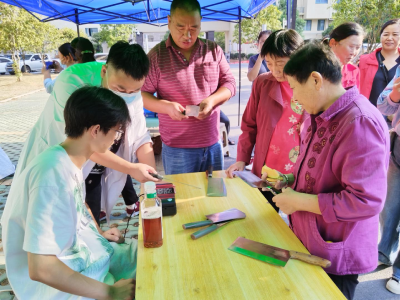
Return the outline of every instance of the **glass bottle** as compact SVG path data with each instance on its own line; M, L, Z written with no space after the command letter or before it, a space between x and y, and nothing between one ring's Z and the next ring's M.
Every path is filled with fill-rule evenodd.
M163 244L162 212L161 200L158 197L156 193L156 186L154 182L145 182L145 192L146 196L145 200L141 204L141 212L143 233L144 247L149 248L154 248L161 247Z

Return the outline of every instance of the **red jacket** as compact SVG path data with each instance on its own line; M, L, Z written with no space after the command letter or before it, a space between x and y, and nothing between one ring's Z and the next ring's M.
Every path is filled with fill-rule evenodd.
M359 90L360 86L360 77L359 68L356 66L350 63L347 64L342 67L342 86L347 89L356 85Z
M261 176L261 170L264 164L274 130L283 113L283 103L282 94L279 82L273 76L271 72L259 75L253 83L251 94L242 118L241 129L243 133L239 136L237 152L237 161L244 161L247 165L250 161L253 148L255 144L255 152L252 172L259 177ZM304 120L305 113L302 118Z
M366 55L362 55L360 58L359 66L361 83L360 93L369 99L375 75L378 70L379 66L376 56L376 53L382 50L382 48L379 48L374 51ZM400 55L400 47L398 50Z

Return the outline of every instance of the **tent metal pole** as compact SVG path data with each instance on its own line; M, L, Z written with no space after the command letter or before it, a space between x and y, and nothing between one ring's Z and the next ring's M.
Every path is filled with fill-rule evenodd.
M241 93L241 58L242 48L241 50L242 37L241 18L241 7L238 7L239 25L239 85L238 104L238 126L240 126L240 111Z
M292 26L291 28L295 30L296 28L296 20L297 4L297 0L293 0L292 5L292 14L291 18Z
M290 29L291 27L291 0L286 0L286 11L287 25L287 29Z
M77 36L80 37L79 26L79 18L78 9L74 9L75 13L75 21L77 28Z

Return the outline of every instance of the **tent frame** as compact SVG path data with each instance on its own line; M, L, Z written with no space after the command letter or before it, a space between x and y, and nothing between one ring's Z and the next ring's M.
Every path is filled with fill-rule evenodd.
M42 22L48 22L63 19L75 23L77 27L77 35L80 36L79 25L93 24L93 23L97 24L117 19L123 19L129 22L146 24L160 27L168 24L158 24L158 22L167 18L167 17L156 18L156 13L152 4L151 0L121 0L115 3L98 8L90 7L90 6L73 3L67 0L53 0L58 2L75 6L76 7L67 13L62 13L57 10L45 0L39 0L45 5L58 14L41 19L25 7L17 0L10 0L17 6L25 10L39 21ZM252 19L257 17L258 13L253 16L248 11L244 11L241 6L224 11L217 11L211 8L214 6L230 2L233 0L225 0L202 7L201 8L203 12L202 18L208 20L229 22L230 23L235 23L239 25L239 79L238 110L238 125L240 125L240 113L241 91L241 58L242 50L241 46L242 42L242 19ZM144 7L144 11L139 12L130 15L126 15L105 10L105 9L127 3L131 1L132 5L143 3ZM91 12L95 12L96 14L103 15L108 18L91 22L81 23L79 19L80 15ZM209 17L215 13L223 14L239 19L234 21L220 20L211 17ZM145 21L135 17L135 15L145 13L146 13L148 21ZM290 14L290 1L297 3L297 0L286 0L288 9L287 9L289 17ZM264 7L271 0L266 0L257 7ZM237 14L229 11L235 10L237 8ZM290 28L290 21L288 17L288 28ZM295 11L297 5L295 5L292 10ZM172 0L162 0L168 2L172 2ZM168 11L165 9L159 8L159 10ZM152 12L155 18L151 19ZM204 14L204 10L209 12Z

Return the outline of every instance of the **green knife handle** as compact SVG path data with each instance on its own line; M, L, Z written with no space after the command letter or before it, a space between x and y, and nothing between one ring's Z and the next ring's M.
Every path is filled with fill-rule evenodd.
M214 231L220 227L215 224L213 225L208 227L204 229L198 231L192 234L191 237L194 241L195 240Z
M190 223L184 224L182 225L183 229L185 229L196 228L205 226L213 224L213 222L209 220L205 220L207 221L202 221Z

